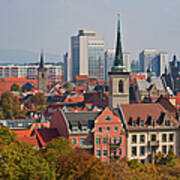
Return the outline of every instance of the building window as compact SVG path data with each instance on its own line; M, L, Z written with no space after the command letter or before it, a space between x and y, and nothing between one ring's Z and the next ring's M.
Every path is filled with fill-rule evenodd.
M145 141L145 135L140 135L140 143L144 143Z
M100 157L101 155L101 151L100 150L96 150L96 157Z
M172 145L170 145L169 148L169 150L174 150L174 146Z
M169 134L169 141L172 142L174 141L174 134Z
M117 140L115 136L113 138L113 143L116 144Z
M165 154L167 153L167 146L162 146L162 153Z
M152 142L156 141L156 136L157 135L153 134L151 136L151 141L154 141Z
M107 150L103 150L103 156L106 157L107 157L108 151Z
M162 142L166 142L167 140L167 135L166 134L162 134Z
M144 122L142 121L140 121L140 127L143 128L144 126Z
M96 145L102 144L101 143L101 138L97 137L99 138L96 138Z
M123 81L121 79L119 82L119 92L122 93L123 93Z
M113 149L113 153L115 157L116 155L116 149Z
M122 136L119 136L119 144L122 144Z
M112 120L111 116L107 115L105 118L106 121L111 121Z
M108 132L110 131L110 127L108 125L106 128L107 133Z
M72 138L72 142L75 146L77 143L77 139L76 138Z
M132 128L135 128L136 126L136 122L134 120L132 123Z
M103 144L107 144L108 142L108 141L107 137L104 137L103 140Z
M136 135L132 135L132 143L136 143L137 141L137 136Z
M145 155L145 148L146 147L142 146L140 148L140 155Z
M120 147L119 152L120 157L122 154L122 149Z
M151 151L152 153L156 153L156 146L151 146Z
M80 138L80 145L85 145L85 138Z
M137 148L136 147L132 147L132 156L136 156L137 154Z
M117 133L118 129L118 126L115 126L114 128L114 132L115 130Z
M98 132L102 132L102 127L98 127Z

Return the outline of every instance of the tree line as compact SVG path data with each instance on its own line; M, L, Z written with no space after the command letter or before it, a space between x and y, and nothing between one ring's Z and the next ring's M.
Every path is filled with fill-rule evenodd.
M35 180L82 180L124 180L128 179L133 180L135 179L140 180L146 179L150 180L154 179L163 180L176 179L180 179L180 161L178 157L174 155L172 151L166 156L160 154L155 157L156 165L149 164L143 165L137 160L128 161L126 160L116 161L109 164L102 162L98 159L84 151L74 149L70 141L62 137L53 140L47 144L46 148L40 150L31 145L27 144L28 143L18 141L16 134L11 131L7 127L2 127L0 130L0 179L23 180Z

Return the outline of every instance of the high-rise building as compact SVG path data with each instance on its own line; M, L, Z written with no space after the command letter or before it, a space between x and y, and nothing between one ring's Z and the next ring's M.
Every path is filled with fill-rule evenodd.
M64 81L71 81L72 79L72 75L71 72L72 74L72 69L71 65L72 65L71 61L71 57L69 53L67 51L64 55Z
M157 55L158 54L157 51L154 49L146 49L142 51L139 56L140 62L140 72L146 72L149 66L150 64L151 66L152 61L151 63L152 59L154 59Z
M156 57L155 56L152 60L151 66L152 68L152 72L155 72L156 74L156 76L163 76L161 75L165 73L165 67L168 68L169 66L169 60L168 53L164 52L159 53Z
M84 30L80 30L78 35L76 36L72 36L71 39L71 50L72 70L72 79L75 80L76 75L87 75L90 77L94 77L100 79L104 79L104 37L100 36L96 36L96 31Z
M113 66L111 70L111 72L109 72L109 106L112 108L116 108L118 105L123 104L129 104L129 73L126 68L124 64L122 49L121 42L120 23L120 17L118 20L117 37L117 41L115 57ZM120 16L119 14L118 16Z
M47 81L48 79L47 68L44 67L44 60L43 53L41 53L40 62L40 64L38 70L38 90L43 93L47 93Z
M105 80L106 80L110 79L108 77L108 72L110 72L114 62L115 54L115 49L109 49L105 51ZM129 52L124 52L123 55L124 65L129 73L131 70L131 56Z

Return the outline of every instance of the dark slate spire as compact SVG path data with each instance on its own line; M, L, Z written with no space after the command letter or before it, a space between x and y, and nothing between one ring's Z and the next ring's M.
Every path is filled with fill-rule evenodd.
M175 54L173 57L173 63L174 67L177 67L177 58Z
M40 68L44 68L44 58L43 51L41 51L40 62Z
M122 48L121 39L120 24L120 14L118 14L118 21L117 34L117 38L116 51L115 55L114 66L112 67L112 71L123 71L124 68L125 70L125 67L123 65L123 57Z

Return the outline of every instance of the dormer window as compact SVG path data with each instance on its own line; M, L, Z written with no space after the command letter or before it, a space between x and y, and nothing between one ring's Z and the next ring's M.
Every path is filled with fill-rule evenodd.
M140 122L140 127L143 128L144 127L144 123L142 119Z
M170 120L166 120L165 123L166 126L170 126L171 125L171 121Z
M112 120L111 116L107 115L105 118L106 121L111 121Z
M136 126L136 122L134 120L132 123L132 128L135 128Z

